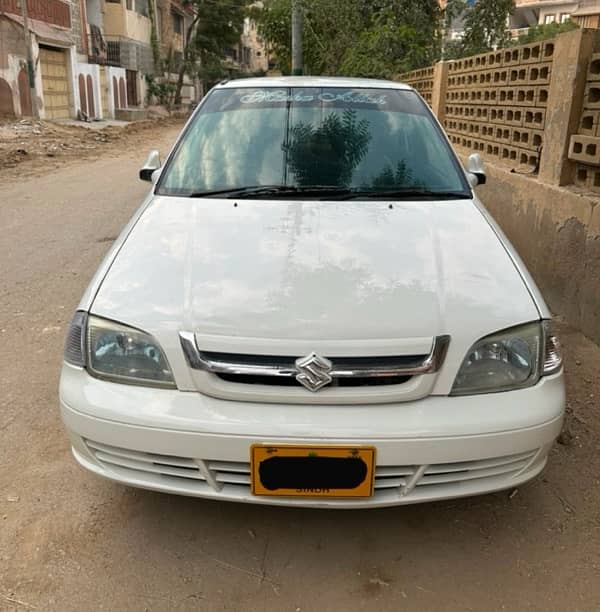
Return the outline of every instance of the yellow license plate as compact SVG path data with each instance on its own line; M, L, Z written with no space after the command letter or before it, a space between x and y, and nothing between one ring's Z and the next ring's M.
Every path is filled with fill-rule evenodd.
M375 447L339 446L307 446L285 445L278 446L254 445L251 448L251 490L254 495L269 496L330 497L370 497L373 493L374 467L375 463Z

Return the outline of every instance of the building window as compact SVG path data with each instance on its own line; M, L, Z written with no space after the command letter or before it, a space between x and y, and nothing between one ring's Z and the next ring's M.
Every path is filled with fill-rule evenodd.
M560 23L564 23L570 21L571 15L568 13L561 13L560 16Z
M132 9L133 11L133 0L126 0L126 9L131 11Z
M148 0L135 0L135 9L138 14L148 17Z
M183 18L178 13L171 11L172 23L174 32L181 35L183 32Z
M110 3L121 4L121 0L106 0L106 2Z
M544 24L551 24L555 22L556 20L555 15L553 14L549 14L544 16Z

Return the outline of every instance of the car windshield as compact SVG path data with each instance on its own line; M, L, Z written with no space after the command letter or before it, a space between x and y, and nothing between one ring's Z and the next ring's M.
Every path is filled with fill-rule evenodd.
M215 195L221 192L254 191L259 198L289 188L301 193L314 191L314 195L337 188L367 195L392 191L469 195L470 191L456 159L425 104L414 91L394 89L287 87L249 88L216 88L207 98L186 131L162 175L157 188L159 194L189 196Z

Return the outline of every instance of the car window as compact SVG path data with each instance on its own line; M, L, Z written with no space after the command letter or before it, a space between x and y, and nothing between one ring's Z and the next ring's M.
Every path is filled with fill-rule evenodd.
M212 91L188 128L160 179L157 192L162 194L187 195L216 190L277 185L304 187L323 186L343 187L365 191L378 191L415 188L437 191L469 191L456 159L423 101L413 91L374 89L318 88L227 88Z

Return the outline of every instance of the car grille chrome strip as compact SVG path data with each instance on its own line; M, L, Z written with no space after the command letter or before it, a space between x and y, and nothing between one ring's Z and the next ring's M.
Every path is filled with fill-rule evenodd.
M241 488L245 493L250 493L251 470L250 463L188 458L123 449L85 439L85 444L96 460L108 470L129 475L135 475L149 483L170 484L191 494L212 491L227 496L227 487ZM517 476L532 465L538 456L539 449L532 450L511 455L454 463L425 464L421 465L375 466L374 499L383 494L392 493L400 497L410 498L425 489L450 486L459 489L466 481L491 479L501 477L509 479Z
M294 378L299 374L295 363L296 357L240 355L202 352L198 349L194 332L179 332L181 345L189 365L192 369L201 370L217 374L236 375L270 376L284 378ZM431 351L428 355L413 357L345 358L329 358L333 367L329 373L332 378L366 378L414 376L438 372L444 361L450 340L449 335L441 335L434 338Z

